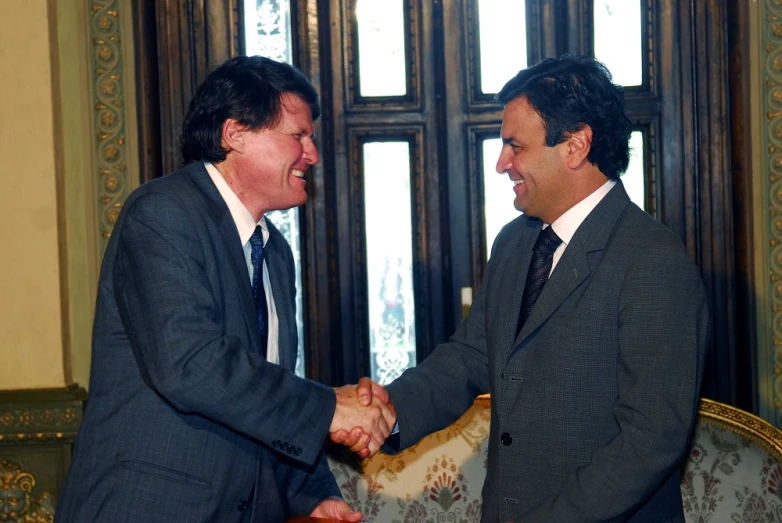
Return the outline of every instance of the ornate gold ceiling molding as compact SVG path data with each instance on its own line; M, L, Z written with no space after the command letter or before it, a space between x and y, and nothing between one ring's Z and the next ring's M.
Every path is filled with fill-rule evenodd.
M120 0L90 0L89 26L91 41L91 77L94 126L95 133L93 151L97 181L97 205L98 229L101 251L105 248L129 189L127 161L125 98L122 41L122 34Z

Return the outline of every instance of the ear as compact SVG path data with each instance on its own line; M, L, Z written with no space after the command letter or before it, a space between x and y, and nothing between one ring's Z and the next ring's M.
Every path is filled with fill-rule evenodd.
M221 134L221 139L223 147L228 150L234 150L240 153L244 151L246 127L237 120L228 118L223 122Z
M566 142L567 146L566 151L566 163L569 168L574 169L578 169L587 161L587 157L591 149L591 143L593 134L590 126L585 124L583 128L570 134L567 138Z

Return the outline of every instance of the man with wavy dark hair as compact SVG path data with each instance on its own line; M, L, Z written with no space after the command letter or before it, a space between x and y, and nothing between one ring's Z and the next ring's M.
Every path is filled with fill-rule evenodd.
M471 406L476 395L491 392L492 413L487 475L483 491L483 521L556 522L684 522L679 473L694 423L709 329L709 316L703 280L678 237L631 202L618 177L628 166L630 127L622 89L613 84L606 68L592 58L568 56L545 60L517 74L496 96L504 106L501 150L496 170L510 178L515 194L515 207L524 214L503 227L494 244L483 282L466 319L448 342L436 348L431 356L384 389L365 378L359 385L359 396L393 402L398 418L398 432L385 443L389 451L410 446L426 434L447 426ZM356 431L333 434L331 438L367 455Z
M367 407L358 406L353 388L334 389L294 376L297 348L294 263L289 245L264 214L305 203L305 171L319 159L313 140L313 121L319 117L317 93L303 74L290 65L255 56L235 58L216 68L198 89L185 119L181 148L184 168L140 187L128 197L108 245L101 270L94 328L90 396L57 512L57 520L70 523L118 522L279 522L297 515L357 521L362 517L344 502L321 449L327 432L357 426L373 437L370 447L378 449L396 419L380 400Z

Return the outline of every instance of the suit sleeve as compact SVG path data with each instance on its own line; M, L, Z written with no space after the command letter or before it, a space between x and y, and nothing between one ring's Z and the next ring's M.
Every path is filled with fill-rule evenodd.
M624 522L667 481L686 453L696 414L703 363L709 333L709 315L705 290L698 271L681 247L665 249L664 245L654 251L636 254L621 286L618 322L619 354L617 364L618 395L614 408L614 415L619 428L618 434L604 446L594 451L590 463L578 469L565 478L560 494L521 518L520 522Z
M161 193L149 193L136 199L126 211L119 234L114 277L115 297L126 333L145 382L180 412L196 413L275 448L282 442L299 450L296 459L310 465L317 461L333 415L336 399L331 388L297 377L292 373L267 361L224 327L225 308L218 291L221 281L206 260L214 259L204 254L206 249L223 249L198 222L204 218L193 214L177 199Z
M485 286L481 286L467 316L449 341L437 347L429 357L415 367L407 370L397 379L386 387L396 410L399 427L398 439L394 436L393 445L384 445L383 450L388 453L395 453L412 445L428 434L447 427L462 415L474 402L476 397L489 391L489 370L485 314ZM487 268L487 273L494 268L491 259Z
M308 466L285 457L281 458L279 467L275 474L278 480L283 499L286 500L288 517L309 516L318 505L329 498L337 498L342 499L342 494L329 467L325 453L321 452L314 466Z

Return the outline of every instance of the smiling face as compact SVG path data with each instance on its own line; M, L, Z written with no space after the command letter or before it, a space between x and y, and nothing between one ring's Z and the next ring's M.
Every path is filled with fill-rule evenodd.
M257 220L268 211L281 210L304 204L307 199L304 175L307 168L319 162L319 155L313 141L313 124L310 107L299 96L285 93L282 97L282 105L279 121L271 127L255 130L244 128L234 120L228 120L224 123L223 140L230 152L225 162L217 166L234 192Z
M570 191L570 183L565 161L568 147L567 141L551 147L545 145L545 128L542 120L524 96L511 101L505 106L501 132L503 146L495 168L499 174L507 174L514 184L513 189L516 195L513 206L518 210L550 224L571 207Z

